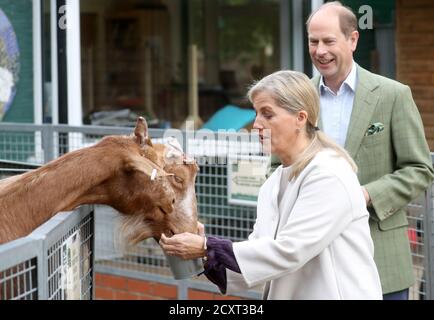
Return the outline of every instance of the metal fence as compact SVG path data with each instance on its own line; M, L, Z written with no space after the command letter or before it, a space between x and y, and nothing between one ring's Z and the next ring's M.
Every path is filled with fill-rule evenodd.
M199 218L206 226L206 232L212 235L223 236L234 241L245 239L252 230L256 214L256 207L228 203L226 153L229 144L247 154L255 155L260 153L255 140L247 143L241 139L227 139L234 143L217 146L208 144L199 146L195 137L190 137L183 131L183 144L191 152L199 151L195 155L201 167L196 182ZM202 276L193 279L177 281L173 279L161 249L153 240L147 240L132 248L117 248L115 239L117 220L117 214L113 209L102 206L95 206L95 271L100 272L177 285L179 299L187 299L189 288L214 292L218 292L217 288ZM97 127L85 126L79 127L0 124L0 158L23 162L44 163L62 154L94 143L104 136L111 134L130 134L134 128ZM433 279L434 275L434 248L433 191L430 187L425 194L408 206L409 230L416 282L410 293L410 299L434 299ZM154 142L161 142L165 131L151 128L150 134ZM259 291L250 291L239 295L244 298L259 299L261 295ZM26 140L25 148L13 148L9 145Z
M413 201L407 206L408 232L413 261L413 270L416 281L410 291L410 299L415 300L434 300L434 183L417 199ZM432 160L434 164L434 153L431 153Z
M91 300L94 295L94 263L93 259L94 245L94 229L93 208L89 206L82 206L71 212L61 212L32 232L29 236L15 240L0 246L0 300L59 300L72 299Z

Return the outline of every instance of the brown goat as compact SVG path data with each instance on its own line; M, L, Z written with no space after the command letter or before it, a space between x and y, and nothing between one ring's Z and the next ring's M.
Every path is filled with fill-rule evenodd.
M148 137L148 130L146 122L143 118L139 118L133 136L107 136L95 145L68 153L35 170L0 181L0 244L25 236L58 212L71 210L82 204L103 204L108 205L119 211L124 219L122 233L130 243L136 243L147 238L153 237L158 240L163 232L167 235L188 231L195 232L197 221L197 209L194 185L198 167L194 161L186 161L184 154L177 148L167 144L153 144Z

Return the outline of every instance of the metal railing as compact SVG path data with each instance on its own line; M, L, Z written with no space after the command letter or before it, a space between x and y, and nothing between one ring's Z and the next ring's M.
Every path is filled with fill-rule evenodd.
M25 237L0 245L0 300L58 300L73 299L88 300L93 298L94 294L93 278L94 274L94 223L92 206L82 206L73 211L59 213Z
M121 249L116 247L115 235L116 225L116 213L113 209L102 206L95 206L95 271L175 285L178 285L178 299L187 299L188 288L214 292L218 292L217 288L202 276L187 280L178 281L173 279L160 247L152 240L145 241L133 248ZM95 143L105 135L120 134L131 134L134 128L95 127L89 126L74 127L46 125L48 126L0 124L0 158L23 162L44 163L64 153ZM207 161L211 156L196 157L201 168L196 181L196 190L199 218L206 226L207 234L226 237L234 241L246 239L254 224L257 207L229 204L227 200L227 165L223 162ZM431 186L420 198L412 202L408 207L409 231L416 283L410 290L410 299L434 299L434 251L433 190ZM15 153L11 151L11 141L23 141L22 135L33 137L25 144L32 147L15 148ZM160 129L151 129L150 134L154 142L161 142L165 132ZM249 291L239 296L258 300L262 294L256 291ZM197 141L188 138L187 134L183 132L183 146L197 146ZM253 145L246 150L251 155L259 153ZM225 153L217 156L225 158Z

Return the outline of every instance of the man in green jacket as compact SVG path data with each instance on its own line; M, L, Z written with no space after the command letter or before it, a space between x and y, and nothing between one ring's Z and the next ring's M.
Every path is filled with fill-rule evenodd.
M353 54L356 49L359 34L357 30L357 18L351 10L338 2L331 2L325 4L311 14L307 22L310 55L313 63L321 74L312 80L319 91L321 103L321 113L319 127L327 134L345 147L358 166L358 176L371 215L370 226L375 248L375 259L380 275L384 299L408 299L408 290L414 283L413 269L407 230L406 206L429 186L433 178L433 171L429 148L426 141L422 121L408 86L372 73L358 66L353 59Z

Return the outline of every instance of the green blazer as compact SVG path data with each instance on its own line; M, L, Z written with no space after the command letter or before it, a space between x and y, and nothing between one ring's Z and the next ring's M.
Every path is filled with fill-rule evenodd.
M406 205L418 196L431 184L434 174L430 153L425 137L423 124L409 87L398 82L372 73L358 66L357 71L357 81L354 103L346 140L345 147L357 164L360 184L366 188L373 204L369 207L371 234L374 242L375 252L374 256L380 275L383 293L389 293L409 288L414 282L413 270L407 231ZM312 80L315 86L319 88L319 75ZM320 118L319 127L322 126Z

